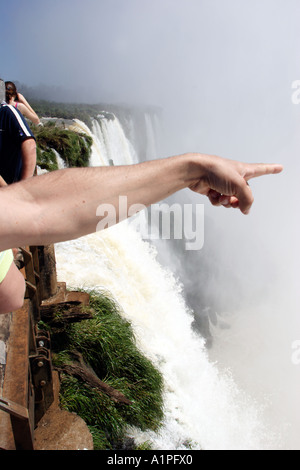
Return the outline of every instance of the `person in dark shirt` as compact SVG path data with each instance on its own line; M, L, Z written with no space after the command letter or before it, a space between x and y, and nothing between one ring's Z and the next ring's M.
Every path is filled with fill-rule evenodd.
M36 146L34 137L21 113L12 106L7 105L5 101L5 87L4 83L0 78L0 188L9 185L14 182L26 179L32 176L34 172L36 163ZM0 252L0 313L13 311L21 307L23 303L25 290L25 283L24 278L13 261L14 257L13 248L5 251Z
M10 184L33 176L36 164L36 145L35 138L21 113L14 107L8 104L4 101L5 97L5 87L4 83L0 78L0 175L7 184Z

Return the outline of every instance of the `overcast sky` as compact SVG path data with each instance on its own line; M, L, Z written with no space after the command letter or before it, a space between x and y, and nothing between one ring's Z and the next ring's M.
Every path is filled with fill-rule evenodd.
M241 89L250 91L255 86L265 89L299 76L299 32L300 2L296 0L84 0L52 0L48 3L37 0L12 0L1 5L1 73L5 79L19 80L29 85L44 84L61 86L77 90L79 96L92 102L102 99L121 101L139 101L159 104L184 97L192 105L197 96L208 95L212 98L218 95L241 93Z
M231 122L231 132L243 132L247 125L249 132L260 132L267 117L269 130L274 134L273 126L283 119L279 109L287 106L289 115L283 120L293 120L296 112L290 105L291 83L300 77L300 0L84 0L52 0L48 2L37 0L12 0L8 3L2 1L0 40L1 63L0 74L5 80L19 81L28 85L44 85L62 87L66 90L65 98L88 102L117 102L151 104L164 107L170 123L181 125L186 121L197 122L202 151L218 152L229 149L234 152L233 139L229 135L226 123ZM186 127L182 145L188 147L198 143L193 124ZM222 147L216 144L216 131ZM253 146L253 140L249 134L249 146Z
M34 86L41 84L65 89L65 98L88 102L116 102L157 105L163 107L166 127L166 153L195 150L248 160L287 160L297 164L299 145L298 135L300 107L291 102L292 82L300 78L300 0L53 0L46 2L39 0L12 0L1 4L0 52L1 56L0 76L7 80L11 80Z

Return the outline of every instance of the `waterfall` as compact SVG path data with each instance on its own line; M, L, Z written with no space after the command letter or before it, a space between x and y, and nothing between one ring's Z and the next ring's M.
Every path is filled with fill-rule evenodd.
M156 143L157 141L155 129L155 121L154 121L149 113L145 113L145 124L146 128L147 146L147 150L146 155L148 160L157 158L157 147Z
M138 159L134 148L130 141L125 134L119 120L114 114L104 112L96 117L92 118L92 131L85 123L75 118L73 123L69 128L74 131L84 133L92 137L93 141L90 160L90 166L126 165L129 164L137 163Z
M55 155L56 160L58 169L62 169L66 168L66 165L64 161L60 155L57 151L56 149L52 148L51 149ZM38 165L37 167L37 174L40 175L49 171L45 169L41 169Z
M56 251L58 280L67 282L69 287L109 291L120 305L126 318L132 323L139 347L163 373L165 384L165 422L159 433L150 432L142 433L135 429L129 431L137 441L151 440L154 449L184 449L276 449L280 448L280 433L270 429L264 419L264 403L258 404L238 386L228 370L220 371L216 363L210 360L202 337L192 329L193 317L185 303L181 286L170 271L158 262L156 249L142 238L127 220L107 230L71 241L57 244ZM93 120L93 130L84 129L94 138L94 152L91 164L98 162L108 165L111 159L117 164L136 162L136 156L128 142L118 119L101 116ZM82 130L85 125L76 120L76 126Z
M123 165L137 163L138 159L133 146L125 134L119 120L115 115L106 113L107 114L100 114L92 120L92 126L93 134L100 146L101 152L104 156L108 164Z
M143 240L127 221L100 233L89 235L78 240L56 244L57 265L59 280L66 281L70 287L90 288L110 291L121 307L125 315L132 323L139 347L154 363L162 371L165 382L165 424L159 433L141 433L132 429L132 434L137 441L150 440L156 449L182 449L191 447L197 449L265 449L278 446L277 437L271 434L262 421L260 408L255 406L252 399L239 390L229 373L220 375L217 366L209 361L203 340L191 330L192 317L183 300L180 286L169 271L163 268L157 261L153 247Z
M64 169L66 166L64 161L61 157L59 153L54 149L52 149L55 154L57 163L58 169Z
M93 133L86 124L81 121L77 119L74 119L73 124L69 126L69 129L78 132L83 133L89 136L93 139L93 145L92 143L90 162L89 161L90 166L105 166L109 165L109 160L108 162L107 156L97 136L98 135Z

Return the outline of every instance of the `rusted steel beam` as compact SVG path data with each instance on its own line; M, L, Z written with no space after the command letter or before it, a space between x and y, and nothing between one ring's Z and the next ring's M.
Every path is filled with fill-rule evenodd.
M28 409L10 400L4 398L0 398L0 410L5 411L11 415L12 416L25 420L29 419L29 413Z
M35 427L40 420L52 404L54 399L53 380L51 353L51 344L49 331L38 330L35 337L36 341L36 354L30 357L30 368L32 376L31 382L33 386L35 396L34 421Z
M40 283L40 279L37 248L36 250L34 247L22 247L21 250L24 260L24 268L23 273L26 280L26 289L25 298L29 298L31 299L33 310L32 308L34 318L37 323L40 319L40 311L39 309L41 300L40 297L40 288L39 290Z
M13 313L8 346L8 350L5 374L3 386L3 394L4 400L8 403L14 403L23 409L32 410L32 388L29 382L29 357L30 308L30 304L29 300L25 300L23 307L17 311ZM28 412L28 417L20 416L16 416L16 413L10 416L11 426L6 414L1 411L0 420L2 423L0 438L0 447L9 450L20 449L29 450L33 449L33 434L34 418L30 412Z
M54 245L49 245L45 246L38 246L38 255L40 278L40 289L41 301L48 298L53 296L57 293L58 289L56 267L56 261Z

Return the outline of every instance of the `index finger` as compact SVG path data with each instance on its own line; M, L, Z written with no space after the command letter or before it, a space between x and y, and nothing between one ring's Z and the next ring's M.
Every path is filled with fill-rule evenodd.
M253 163L248 165L247 164L246 170L244 175L244 179L247 181L252 178L253 178L266 175L275 174L282 172L283 168L283 166L279 164L254 163Z

